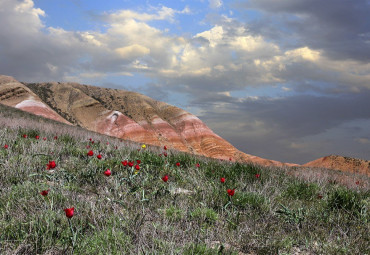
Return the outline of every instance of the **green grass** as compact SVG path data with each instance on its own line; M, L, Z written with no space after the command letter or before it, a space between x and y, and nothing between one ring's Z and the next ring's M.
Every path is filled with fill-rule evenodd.
M250 254L369 254L369 213L370 195L368 186L356 186L352 189L317 178L295 177L291 169L259 167L255 165L218 161L169 150L168 157L158 156L163 150L150 146L144 150L138 150L141 145L101 135L78 128L64 125L0 106L0 227L0 254L237 254L241 252ZM75 213L71 220L75 241L74 246L72 241L73 235L64 211L68 207L75 207ZM141 160L139 172L120 164L125 160ZM53 159L57 165L56 169L46 170L46 164ZM227 194L227 189L235 189L235 195L230 198ZM113 174L108 177L102 173L109 168ZM44 197L39 192L50 189L48 196ZM96 154L88 158L87 152L91 149ZM96 157L98 151L104 156L100 161ZM161 178L168 174L169 180L165 183ZM226 183L220 183L220 177L226 177ZM368 183L367 177L362 177L362 183ZM8 143L8 150L2 147ZM23 138L22 134L27 134L28 138ZM36 135L40 136L39 140L34 139ZM93 145L88 138L95 140ZM177 162L181 163L180 167L175 166Z

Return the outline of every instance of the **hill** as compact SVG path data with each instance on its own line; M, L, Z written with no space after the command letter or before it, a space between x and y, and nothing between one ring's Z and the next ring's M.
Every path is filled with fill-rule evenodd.
M179 108L134 92L70 83L51 82L45 83L21 83L10 76L0 76L0 103L68 124L82 127L88 130L120 138L157 146L163 146L183 152L188 152L196 155L220 159L259 164L265 166L283 166L298 167L298 164L286 163L265 159L242 152L238 150L228 142L216 134L197 117ZM355 172L370 176L370 164L367 160L328 156L306 163L301 167L313 167L333 169L348 172Z

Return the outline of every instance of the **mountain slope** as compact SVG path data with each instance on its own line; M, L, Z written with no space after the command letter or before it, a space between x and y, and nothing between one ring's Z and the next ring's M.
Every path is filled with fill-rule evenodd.
M51 82L47 83L20 83L10 76L0 76L0 103L68 124L80 126L91 131L137 142L160 146L164 146L181 151L203 156L227 160L229 159L246 162L250 162L267 166L300 166L296 164L283 163L258 157L241 152L206 126L199 118L177 107L150 98L141 94L129 91L97 87L72 83ZM307 163L302 167L321 167L370 175L370 164L365 160L348 160L344 161L339 157L329 156Z

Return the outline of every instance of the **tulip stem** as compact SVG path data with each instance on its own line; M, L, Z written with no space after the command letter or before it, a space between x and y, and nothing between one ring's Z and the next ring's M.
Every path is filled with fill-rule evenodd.
M72 248L72 254L73 254L76 241L77 236L77 232L74 232L71 220L72 219L68 218L69 226L72 234L71 238Z

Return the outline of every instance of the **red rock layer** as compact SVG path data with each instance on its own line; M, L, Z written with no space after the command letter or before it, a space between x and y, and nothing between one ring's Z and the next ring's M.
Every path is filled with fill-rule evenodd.
M347 172L363 174L369 176L370 176L370 161L366 160L357 159L348 157L337 156L335 155L331 155L329 156L323 157L307 163L302 166L309 167L315 167L333 169L342 171Z

